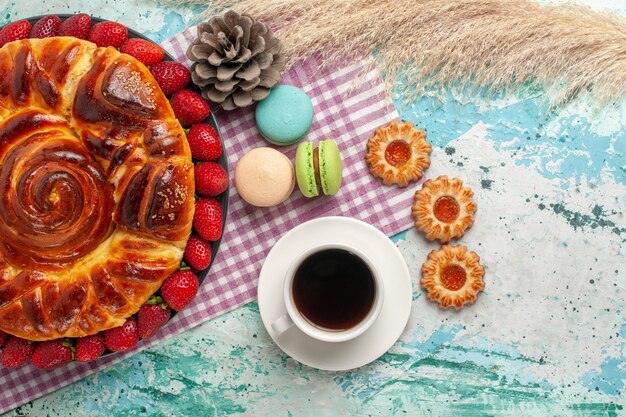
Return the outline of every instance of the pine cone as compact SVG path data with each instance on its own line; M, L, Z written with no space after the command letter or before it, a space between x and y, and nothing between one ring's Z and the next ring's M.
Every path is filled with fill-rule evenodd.
M205 98L221 105L226 111L249 105L265 98L280 79L281 73L285 66L285 60L281 52L282 46L280 40L273 37L273 32L263 23L257 22L247 14L240 15L232 10L220 16L216 16L198 26L198 37L187 50L187 57L194 62L191 72L193 82L201 88L202 94Z

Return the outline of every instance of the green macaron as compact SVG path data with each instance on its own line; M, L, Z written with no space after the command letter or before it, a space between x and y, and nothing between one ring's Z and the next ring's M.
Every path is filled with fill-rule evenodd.
M297 183L302 193L305 197L315 197L319 195L321 190L324 195L334 195L339 191L342 181L342 165L341 156L336 142L331 139L320 141L317 148L314 147L312 142L303 142L297 147L295 167Z

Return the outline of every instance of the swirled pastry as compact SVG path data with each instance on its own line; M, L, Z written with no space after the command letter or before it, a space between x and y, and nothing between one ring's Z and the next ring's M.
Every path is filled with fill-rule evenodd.
M178 267L191 230L194 188L193 165L184 132L174 115L168 101L146 67L133 58L112 48L97 48L94 44L73 38L60 37L11 42L0 49L0 218L0 330L30 340L45 340L63 337L79 337L120 325L142 305Z
M374 136L368 140L366 160L371 172L374 176L382 179L385 185L396 184L401 187L406 187L410 182L419 180L423 176L423 171L431 165L429 156L432 151L432 146L426 140L426 133L422 130L415 129L413 123L394 120L387 125L377 129Z
M474 221L473 215L478 208L473 200L473 191L467 187L463 187L463 181L457 178L450 179L446 176L440 176L436 179L424 181L423 188L415 192L412 213L416 228L424 233L428 240L439 240L443 243L448 243L451 239L463 237L465 230L473 225Z
M469 251L467 247L460 245L455 246L445 245L438 250L434 250L429 253L427 262L423 263L421 285L427 292L427 296L430 300L438 302L440 307L444 308L453 307L460 310L466 303L472 303L476 300L478 292L484 290L484 269L480 262L480 258L475 252Z

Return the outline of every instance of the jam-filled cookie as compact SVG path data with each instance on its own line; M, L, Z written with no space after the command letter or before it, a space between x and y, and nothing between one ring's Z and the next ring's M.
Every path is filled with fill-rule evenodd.
M426 133L422 130L415 129L413 123L394 120L387 125L377 129L374 136L368 140L366 159L371 172L374 176L382 179L385 185L397 184L401 187L407 186L410 182L419 180L423 176L423 171L431 165L429 156L432 151L432 147L426 140Z
M421 285L427 292L427 296L430 300L438 302L441 308L453 307L460 310L465 304L472 303L476 300L478 292L484 290L484 269L477 254L462 245L444 245L438 250L434 250L429 253L428 259L422 266L422 274Z
M451 239L462 237L465 230L473 225L474 221L473 216L477 209L471 188L463 187L463 181L457 178L450 179L446 176L440 176L434 180L428 180L424 183L422 188L415 193L412 214L416 228L424 233L428 240L437 240L447 244Z

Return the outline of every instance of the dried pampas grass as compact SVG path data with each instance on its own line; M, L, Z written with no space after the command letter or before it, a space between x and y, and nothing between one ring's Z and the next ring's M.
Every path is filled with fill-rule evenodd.
M278 29L277 34L282 40L289 65L319 53L328 65L358 59L372 53L384 74L388 89L400 88L406 100L414 99L429 88L459 83L463 87L499 91L539 84L549 91L553 104L564 103L588 90L601 105L620 98L626 93L626 21L622 16L594 11L578 4L545 5L523 0L221 0L216 0L207 14L231 7L267 22ZM203 3L196 0L169 0L175 3Z

